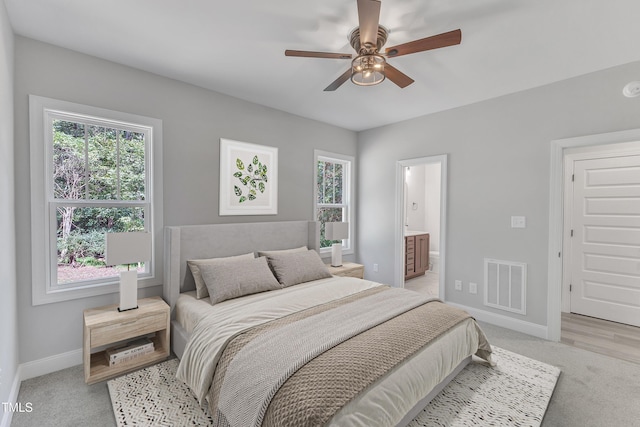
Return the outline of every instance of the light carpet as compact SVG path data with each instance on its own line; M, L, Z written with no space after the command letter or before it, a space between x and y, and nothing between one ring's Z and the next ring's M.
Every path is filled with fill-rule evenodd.
M413 427L452 426L540 426L560 373L559 368L493 346L495 360L498 364L493 368L482 362L472 362L442 390L408 426ZM116 421L119 426L185 426L190 425L203 426L212 425L207 408L202 408L186 386L175 378L178 359L172 359L167 361L109 381L108 386Z

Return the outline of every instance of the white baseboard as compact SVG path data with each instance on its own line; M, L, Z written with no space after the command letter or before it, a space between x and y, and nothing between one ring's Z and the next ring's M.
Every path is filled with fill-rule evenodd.
M54 372L74 366L78 365L83 363L83 353L81 348L64 353L29 362L24 363L20 365L21 373L21 381L27 380L36 377Z
M498 326L544 339L548 339L548 326L540 325L487 311L450 302L447 302L447 304L457 307L466 311L477 320L486 322Z
M15 405L17 402L19 392L21 383L21 368L19 365L14 377L11 390L7 402L11 405ZM12 419L13 413L12 411L4 411L4 407L0 407L1 414L2 412L2 417L0 420L0 427L10 427Z
M83 352L81 348L64 353L25 363L19 365L13 381L12 388L9 397L8 403L12 405L18 403L17 399L22 381L44 375L84 363L83 362ZM0 407L2 416L0 420L0 427L9 427L12 420L13 412L9 411L4 411L4 407Z

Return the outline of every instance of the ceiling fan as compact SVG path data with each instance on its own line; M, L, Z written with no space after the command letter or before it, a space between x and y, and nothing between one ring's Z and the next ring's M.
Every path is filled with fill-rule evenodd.
M403 88L413 83L412 79L388 63L385 58L389 58L460 44L461 40L461 33L460 29L386 48L384 53L379 52L387 41L389 30L379 24L379 18L381 4L380 0L357 0L359 26L352 31L348 37L351 45L358 54L352 61L351 67L323 90L326 91L334 91L350 78L353 83L362 86L369 86L379 84L387 78L400 87ZM336 59L352 59L352 54L290 50L285 50L285 56L325 58Z

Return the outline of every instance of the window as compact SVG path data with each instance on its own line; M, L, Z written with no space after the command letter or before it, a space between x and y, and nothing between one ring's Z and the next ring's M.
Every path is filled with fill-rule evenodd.
M320 253L330 252L330 247L334 242L325 238L325 222L349 222L349 238L342 241L343 253L354 253L355 230L354 187L354 174L353 169L354 157L315 150L315 164L316 168L314 176L315 185L314 198L314 216L320 223Z
M105 232L151 231L152 236L161 235L162 222L161 183L159 172L161 164L161 124L159 120L80 105L30 95L32 216L33 305L114 292L118 291L119 271L123 266L107 267L104 262ZM140 287L160 284L162 243L153 239L154 255L150 261L138 265Z

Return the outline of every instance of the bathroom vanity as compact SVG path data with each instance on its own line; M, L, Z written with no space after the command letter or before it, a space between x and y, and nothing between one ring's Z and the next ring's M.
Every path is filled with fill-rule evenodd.
M405 234L405 280L407 280L424 274L429 268L429 234L421 231L407 231Z

